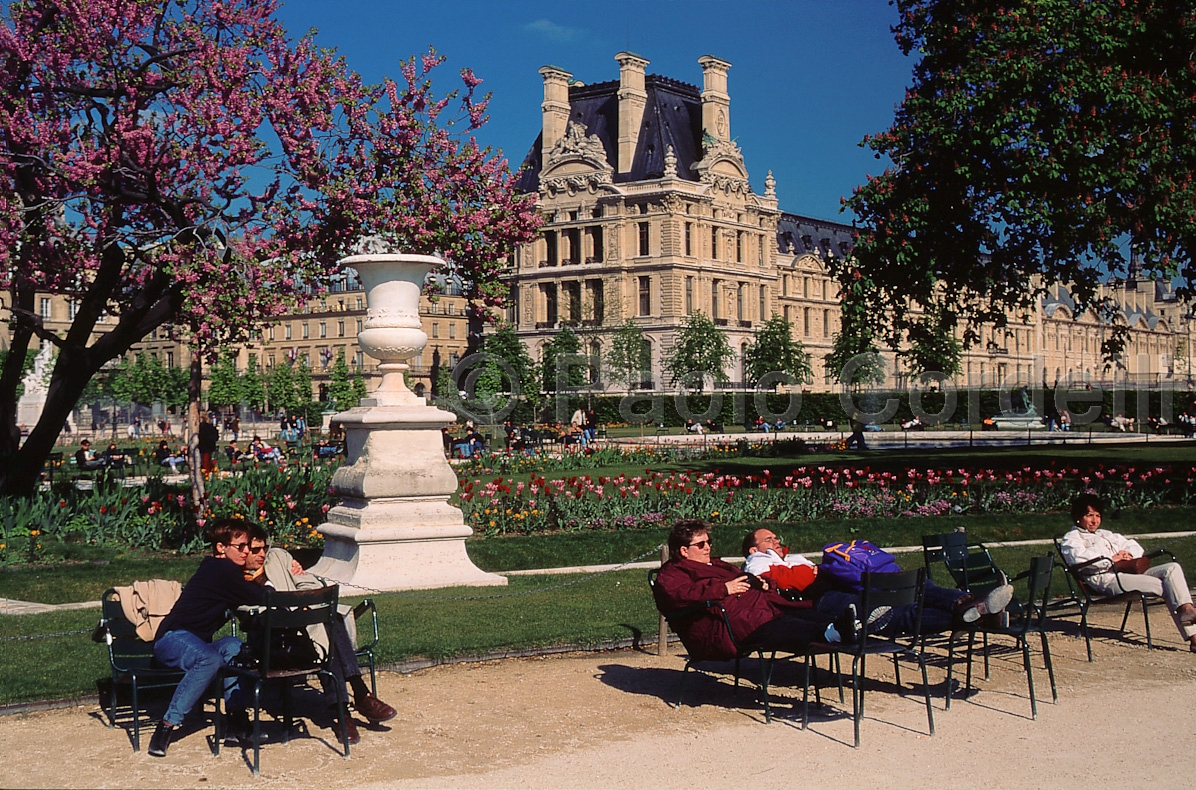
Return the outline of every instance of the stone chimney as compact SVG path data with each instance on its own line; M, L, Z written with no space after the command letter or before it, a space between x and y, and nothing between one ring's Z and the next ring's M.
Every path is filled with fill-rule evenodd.
M721 141L730 141L731 137L730 133L729 112L730 99L727 87L727 73L732 64L710 55L706 55L697 60L703 70L703 89L701 93L702 109L702 119L704 131L712 137Z
M617 173L624 174L630 171L637 144L647 97L645 86L645 69L649 61L633 53L621 52L614 57L620 66L620 87L618 93L618 113L619 117L618 140Z
M574 77L571 73L557 67L549 65L541 68L539 72L544 81L544 100L542 104L542 160L546 160L556 143L563 138L566 132L571 110L568 93L569 81Z

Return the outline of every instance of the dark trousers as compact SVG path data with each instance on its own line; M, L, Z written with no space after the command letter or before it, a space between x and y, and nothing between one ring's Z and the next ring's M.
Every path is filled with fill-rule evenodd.
M927 580L924 587L923 609L921 621L922 633L939 633L951 630L953 623L953 612L956 601L967 593L958 590L942 588ZM834 590L823 593L817 600L816 610L824 615L832 618L840 614L850 605L861 606L861 597L855 593ZM886 636L913 632L918 624L915 618L915 607L910 605L897 607L890 622L881 633Z
M812 641L824 641L826 628L835 619L813 609L797 612L787 613L759 627L744 639L741 646L750 649L760 649L802 653Z
M324 694L330 706L340 701L347 702L346 679L362 675L356 659L355 651L342 617L337 617L327 630L333 653L330 669L337 681L335 689L324 688Z

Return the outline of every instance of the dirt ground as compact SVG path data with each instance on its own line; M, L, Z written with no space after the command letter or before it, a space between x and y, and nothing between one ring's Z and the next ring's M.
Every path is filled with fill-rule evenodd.
M1037 651L1034 660L1040 715L1032 721L1020 652L997 650L990 681L979 680L980 692L944 711L945 665L939 656L931 667L936 734L929 738L916 668L902 669L904 695L895 694L891 662L873 663L860 751L852 750L852 725L832 686L824 695L828 710L813 716L809 731L800 730L799 673L791 664L776 669L773 702L780 716L767 727L751 684L733 695L727 665L713 665L724 673L690 679L683 708L672 708L684 660L635 651L499 661L380 676L380 697L399 708L399 717L380 728L362 730L362 740L346 761L335 749L328 720L316 718L288 744L270 743L262 748L262 776L255 780L240 749L225 749L215 758L208 747L211 728L198 723L159 760L143 752L134 755L127 730L107 728L97 706L0 718L0 787L270 788L662 788L704 786L812 787L880 784L892 788L977 787L1023 788L1187 786L1196 721L1196 659L1180 641L1161 609L1152 618L1158 649L1148 652L1138 636L1119 641L1111 629L1119 619L1105 609L1094 642L1096 661L1090 665L1074 632L1051 634L1060 701L1052 705L1047 675ZM319 709L313 693L297 707L306 713ZM757 675L754 661L743 670L749 681ZM1140 614L1130 622L1141 633Z

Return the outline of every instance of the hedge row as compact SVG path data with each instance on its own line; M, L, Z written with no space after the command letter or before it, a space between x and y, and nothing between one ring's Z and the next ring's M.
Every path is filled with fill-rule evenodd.
M870 421L885 424L905 422L917 414L928 424L978 425L983 419L1009 409L1021 399L1021 392L1008 390L974 389L953 391L878 391L859 393L796 393L730 392L694 395L648 393L619 396L592 396L562 395L546 398L535 407L525 399L508 400L492 411L470 401L438 401L438 405L455 412L461 418L494 425L508 419L517 424L568 422L575 408L591 405L600 423L647 423L673 427L684 425L688 418L701 422L709 420L726 425L752 425L760 414L770 421L780 418L798 425L818 425L823 419L845 426L850 407L871 415ZM1196 413L1192 391L1116 389L1069 390L1060 389L1031 389L1024 393L1040 416L1054 409L1065 408L1072 413L1074 426L1081 427L1121 413L1144 422L1147 418L1162 416L1170 421L1186 410Z

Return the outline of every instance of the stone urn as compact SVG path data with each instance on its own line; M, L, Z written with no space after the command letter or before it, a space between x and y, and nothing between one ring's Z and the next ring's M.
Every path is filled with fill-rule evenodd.
M462 511L447 502L458 486L456 476L444 454L441 429L457 419L453 413L432 407L406 387L403 374L428 342L419 319L420 295L428 273L444 263L435 256L377 252L346 257L341 263L356 270L366 292L367 316L357 340L365 353L380 361L381 383L359 406L331 417L345 429L347 462L333 475L332 486L342 502L328 512L328 521L317 529L325 538L324 554L312 570L317 574L340 582L348 595L364 592L441 587L457 585L506 585L506 578L479 570L467 556L464 541L473 532L464 522Z

